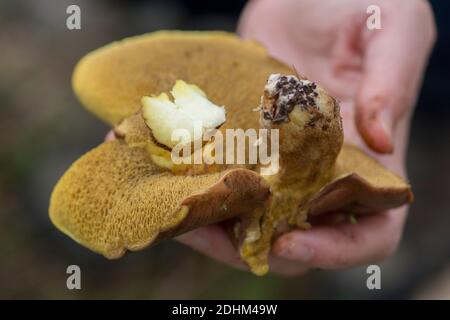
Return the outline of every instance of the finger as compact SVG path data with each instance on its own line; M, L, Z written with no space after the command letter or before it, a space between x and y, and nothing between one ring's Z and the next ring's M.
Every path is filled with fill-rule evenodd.
M362 218L355 224L348 223L337 226L321 226L305 231L296 230L280 237L275 243L273 247L274 254L287 259L298 261L312 268L332 269L350 267L383 260L394 252L400 239L402 228L406 213L406 209L399 209L392 211L373 215Z
M295 260L285 258L278 256L272 253L269 258L270 272L283 276L289 277L301 275L305 273L310 269L307 265Z
M361 84L356 100L356 124L360 133L370 148L382 153L390 153L393 149L393 136L397 122L415 103L422 76L435 36L434 23L431 10L425 1L418 1L390 2L386 1L381 4L381 30L369 30L364 26L362 45L364 49L363 76Z
M201 253L211 257L219 261L243 270L249 270L240 258L238 252L232 243L227 232L219 225L210 225L208 226L202 227L177 237L176 240L188 246Z
M248 271L249 270L247 266L240 257L237 249L232 244L227 233L225 231L220 225L213 225L209 226L203 227L177 237L176 240L192 248L197 251L223 263L227 264L239 269ZM291 276L300 275L304 273L309 269L308 266L302 264L279 256L271 255L270 258L270 271L279 275L286 276Z
M116 138L115 134L113 130L110 130L105 137L105 141L112 141L116 139Z

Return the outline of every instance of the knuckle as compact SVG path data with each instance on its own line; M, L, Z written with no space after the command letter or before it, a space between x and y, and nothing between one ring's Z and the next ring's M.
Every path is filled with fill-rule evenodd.
M355 254L355 251L350 249L348 250L342 250L342 248L353 248L358 245L366 243L366 238L363 232L353 226L349 226L335 231L335 250L327 251L321 257L319 254L315 257L317 261L320 261L319 266L325 269L336 269L343 268L355 265L355 263L358 263L358 258Z
M390 94L387 89L383 89L368 96L367 103L370 108L371 109L376 110L380 108L385 106L388 102L388 98Z
M389 108L397 108L402 109L410 105L412 98L409 90L400 90L395 91L389 88L383 87L374 92L367 96L366 103L366 107L369 112L369 116L375 117L377 113L380 109Z
M365 243L365 238L364 233L360 232L359 228L354 227L354 225L352 225L342 229L342 233L349 242L352 243L356 244L361 243Z
M421 18L423 22L427 27L426 29L429 33L429 39L431 44L432 44L436 41L437 35L437 31L434 14L433 9L429 1L425 0L416 0L412 3L414 3L414 8L417 15L417 16Z
M423 13L427 15L428 17L432 17L433 15L433 10L431 4L426 0L416 0L412 3L414 3L415 7L418 11Z
M368 119L369 120L375 118L377 110L383 107L387 103L387 99L383 91L378 90L377 92L363 92L363 93L358 100L357 103L360 106L356 110L356 115L360 121Z

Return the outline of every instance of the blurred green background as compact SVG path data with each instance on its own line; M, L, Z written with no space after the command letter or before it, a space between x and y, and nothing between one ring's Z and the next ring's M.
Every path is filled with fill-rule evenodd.
M109 128L84 110L73 96L70 83L71 73L78 59L89 51L114 40L159 29L220 29L234 31L243 1L204 2L200 1L114 1L0 0L0 159L0 298L144 298L148 299L221 298L281 299L318 298L450 298L450 148L450 110L446 77L450 76L449 28L444 11L450 12L449 2L433 1L439 28L440 38L429 67L413 124L408 161L409 174L416 195L399 252L382 266L382 291L367 291L365 268L328 272L316 270L298 278L284 278L272 275L261 278L226 267L172 241L165 242L152 249L129 255L119 261L110 261L85 249L60 233L51 225L47 214L49 196L54 184L73 161L103 140ZM66 7L77 3L82 9L82 31L66 30ZM66 287L66 267L72 264L80 265L82 272L82 290L69 291Z

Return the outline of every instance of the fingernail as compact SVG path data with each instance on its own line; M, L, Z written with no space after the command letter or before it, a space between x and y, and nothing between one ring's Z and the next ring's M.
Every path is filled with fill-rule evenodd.
M385 136L386 142L386 147L387 151L391 152L393 148L393 143L392 139L393 135L393 124L392 113L390 109L388 108L384 108L378 115L378 122L382 129Z
M294 260L297 260L302 262L306 262L310 261L313 255L313 251L310 247L296 243L294 243L290 241L291 242L285 243L277 250L278 255L287 258Z
M392 126L392 113L390 109L388 108L384 108L379 114L379 118L380 122L385 130L388 136L391 136Z

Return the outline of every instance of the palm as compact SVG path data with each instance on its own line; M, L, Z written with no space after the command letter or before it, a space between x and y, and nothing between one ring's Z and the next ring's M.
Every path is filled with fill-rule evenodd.
M254 0L248 2L240 21L239 30L241 37L261 42L272 56L296 68L303 75L319 83L341 101L341 112L344 124L345 142L358 145L394 172L404 176L404 155L407 144L410 118L429 52L432 47L436 34L432 11L427 2L420 0L377 0L388 23L380 37L372 38L365 27L366 9L374 0L282 0ZM386 258L393 253L400 239L407 209L403 207L395 210L368 216L355 225L346 223L332 227L319 226L307 231L293 231L282 236L274 243L271 270L286 274L298 274L310 268L340 268L358 265ZM195 230L178 239L184 243L220 261L240 267L244 267L224 230L217 224ZM395 146L394 151L388 155L381 155L372 151L388 152ZM354 115L362 116L362 121L358 120L358 131ZM391 123L384 122L383 111ZM365 141L361 137L360 132L364 132ZM399 82L403 87L397 90ZM370 143L370 149L364 141Z
M345 142L357 145L375 157L387 167L403 175L402 167L403 163L403 150L402 146L406 145L406 127L400 126L397 131L396 143L399 147L392 155L382 156L371 151L364 142L355 126L355 100L363 74L363 66L362 33L365 27L365 20L356 17L355 11L364 7L363 1L360 8L351 7L347 9L341 2L331 1L324 1L319 7L316 1L295 1L296 10L284 4L280 6L271 6L270 15L274 20L283 22L275 25L248 15L240 27L243 38L256 39L264 44L270 54L289 65L294 66L299 73L319 83L340 101L345 133ZM297 12L307 12L299 20Z

